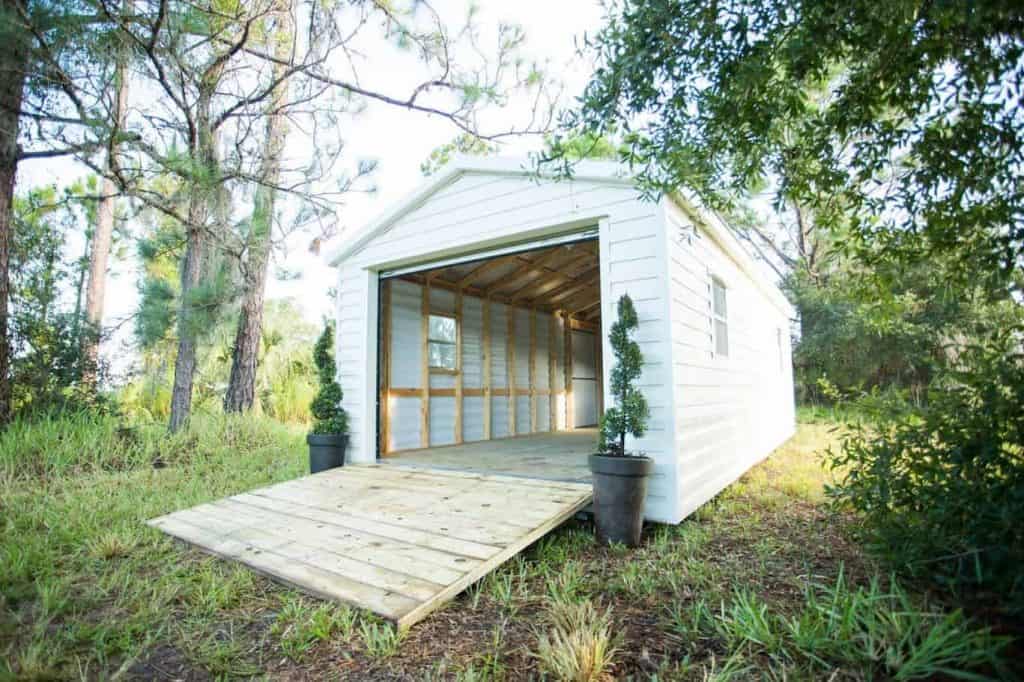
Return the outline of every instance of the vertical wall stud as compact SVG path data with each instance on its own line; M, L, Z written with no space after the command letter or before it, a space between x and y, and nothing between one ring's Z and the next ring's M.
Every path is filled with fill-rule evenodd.
M529 347L528 360L529 364L528 368L530 419L530 432L533 433L537 431L537 406L536 381L536 310L531 308L529 312Z
M455 297L456 334L456 360L455 391L454 436L455 444L461 444L463 440L462 416L463 412L463 362L462 358L463 346L463 329L464 325L463 312L463 295L462 288L458 287Z
M603 368L603 336L600 325L594 335L595 353L597 401L597 413L599 418L603 415L604 407L604 400L603 379L604 375Z
M485 298L482 302L482 382L483 404L483 439L488 441L491 437L491 421L492 417L491 410L491 333L490 300Z
M571 317L569 313L564 313L564 323L563 327L564 343L564 364L565 398L566 431L574 429L574 412L572 382L573 364Z
M515 374L515 309L510 306L506 306L507 328L506 346L507 350L506 356L507 368L508 406L509 436L516 436L516 404L517 400Z
M556 387L556 317L552 315L547 318L548 322L548 341L547 345L548 353L548 377L549 431L558 431L557 416L557 404L556 400L558 393Z
M429 393L430 385L429 358L429 325L430 303L430 291L429 282L422 286L421 312L422 346L421 379L421 396L420 425L421 447L429 447L430 441L429 425L430 399Z
M380 310L381 318L380 324L381 328L379 362L380 383L379 392L380 416L379 435L380 441L378 450L381 456L387 455L390 444L390 414L391 330L391 313L390 309L391 289L391 280L385 280L380 284L382 297Z

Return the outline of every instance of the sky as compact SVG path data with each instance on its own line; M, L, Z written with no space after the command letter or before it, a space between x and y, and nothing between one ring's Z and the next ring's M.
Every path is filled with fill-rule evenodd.
M339 244L425 180L419 166L435 148L455 138L459 132L449 121L371 101L359 115L343 123L351 128L341 133L345 141L345 161L349 169L360 160L376 160L377 168L372 179L375 192L349 194L338 213L339 234L322 245L319 256L307 250L312 235L296 235L275 258L267 290L267 299L292 298L310 321L319 321L331 313L327 292L336 279L325 259ZM546 63L546 70L557 77L563 86L562 105L570 105L586 84L592 66L577 55L576 45L586 33L593 34L600 26L604 12L598 0L476 0L476 21L484 41L494 35L498 22L518 24L524 29L527 41L521 52L528 59ZM410 83L417 82L411 55L396 50L393 45L380 39L365 42L358 65L361 82L405 97ZM107 328L127 320L136 311L138 267L130 248L127 255L112 262L104 324ZM86 169L66 160L21 164L18 180L19 189L50 183L62 186L87 173ZM523 126L528 109L524 99L515 99L505 107L488 111L481 120L483 131ZM131 324L122 324L115 336L104 344L103 355L124 368L126 360L125 349L131 340ZM469 5L465 0L440 0L432 4L448 25L458 26L464 21ZM542 142L535 135L504 140L500 154L520 156L540 148ZM285 281L272 276L278 268L300 274L299 278ZM73 243L68 246L74 254L81 253L82 245Z

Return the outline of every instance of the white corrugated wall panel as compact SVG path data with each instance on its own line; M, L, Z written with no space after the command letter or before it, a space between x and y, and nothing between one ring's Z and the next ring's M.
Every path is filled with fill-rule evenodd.
M531 433L530 410L530 400L529 396L517 396L516 401L516 435L522 435Z
M529 367L530 333L529 311L519 308L514 308L514 346L515 380L517 389L529 388Z
M391 353L391 387L421 388L423 352L422 315L422 294L419 285L394 279L391 283Z
M419 398L402 397L391 399L390 412L391 419L390 424L390 451L421 447L420 422L420 410L421 402Z
M464 441L469 442L482 440L484 436L483 427L483 408L484 402L482 397L470 396L463 397L463 411L462 418L463 432L462 436Z
M455 397L431 397L429 415L429 441L431 446L449 445L455 442L454 428L455 402Z
M464 388L478 388L482 386L482 359L483 355L482 332L482 303L480 299L469 297L464 297L462 307L462 361L461 365Z
M490 341L491 345L491 378L492 388L507 388L507 326L506 315L507 307L502 304L492 303L490 307L491 327Z
M491 401L492 405L492 438L501 438L509 435L508 422L509 422L508 411L508 399L504 396L493 396Z
M535 364L535 387L541 389L547 389L549 382L549 354L548 350L549 340L549 322L552 318L548 315L542 314L538 314L536 318L536 341Z
M539 395L537 398L538 413L537 420L537 431L541 432L550 430L550 423L551 423L549 407L550 404L548 395Z

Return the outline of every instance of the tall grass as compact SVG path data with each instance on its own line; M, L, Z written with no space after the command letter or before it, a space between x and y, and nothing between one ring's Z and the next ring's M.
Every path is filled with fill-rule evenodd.
M250 571L232 564L185 553L167 537L145 525L145 520L182 508L277 481L293 478L306 472L303 430L252 416L196 416L187 431L168 438L161 424L124 432L113 417L78 415L12 425L0 440L0 679L70 679L84 669L105 678L149 649L154 638L171 637L201 667L227 675L244 672L246 651L232 649L214 636L225 621L259 622L267 610L281 609L280 596L267 591Z
M197 415L191 429L169 436L163 423L129 427L115 415L81 412L14 422L0 434L0 482L86 474L101 471L126 471L146 467L180 466L201 455L206 461L234 445L246 449L264 447L275 442L282 443L295 437L296 430L269 420L228 415Z
M913 598L894 580L885 588L878 579L872 579L867 585L850 587L841 573L833 584L808 586L802 608L792 616L775 612L752 591L736 590L731 601L723 604L711 627L729 650L767 656L779 664L821 671L842 670L864 679L882 678L896 680L933 679L939 677L980 679L979 670L1004 675L1000 655L1009 642L970 622L960 610L948 611L930 607L920 599ZM710 615L703 609L701 619L706 622L693 628L698 631L709 629L705 619Z

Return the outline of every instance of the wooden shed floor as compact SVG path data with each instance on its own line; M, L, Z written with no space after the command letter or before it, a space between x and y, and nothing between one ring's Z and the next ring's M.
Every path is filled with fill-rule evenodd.
M589 484L379 465L348 466L240 494L153 519L148 524L216 555L237 561L307 592L368 609L406 628L418 621L588 505L592 496Z
M386 465L495 474L561 481L589 482L591 478L588 463L588 455L595 452L598 435L597 428L581 428L570 431L552 432L455 445L403 451L387 455L380 462Z

